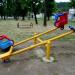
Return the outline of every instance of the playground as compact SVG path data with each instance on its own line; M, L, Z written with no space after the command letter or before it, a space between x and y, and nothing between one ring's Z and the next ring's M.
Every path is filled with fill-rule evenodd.
M75 75L75 0L0 0L0 75Z
M75 40L74 36L75 38L75 33L68 35L60 39L56 40L52 42L51 52L50 56L53 56L55 60L53 60L55 61L51 63L49 62L50 63L45 62L40 58L43 57L39 54L36 54L35 50L40 50L40 49L44 51L46 50L45 47L41 46L38 46L38 47L26 52L24 52L20 54L13 56L9 59L11 59L10 63L4 63L0 62L0 74L2 75L6 75L4 74L9 75L74 75L75 73L75 59L74 61L75 55ZM11 21L5 20L7 21L1 21L0 24L0 33L2 34L6 34L11 38L15 41L13 42L18 42L31 37L37 34L35 33L39 33L38 34L45 31L54 29L53 20L52 22L48 22L48 26L47 27L43 27L41 24L41 22L39 19L39 24L37 25L35 25L34 21L31 21L30 23L32 22L33 24L33 28L29 28L23 29L17 28L17 25L18 21L15 21L9 20ZM67 24L64 29L64 30L57 29L57 30L53 32L48 34L47 36L39 37L44 40L45 40L61 34L66 32L70 30L70 27L69 29ZM14 48L14 51L16 51L20 49L28 47L28 46L32 45L33 41L32 40L22 45L18 46ZM21 22L19 23L25 25L23 24L28 23L28 21L20 21L18 22Z

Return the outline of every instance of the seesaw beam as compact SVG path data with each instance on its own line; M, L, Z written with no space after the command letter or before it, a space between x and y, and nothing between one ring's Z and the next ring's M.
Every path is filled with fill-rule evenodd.
M19 42L14 44L14 46L16 46L26 42L33 39L45 34L52 32L58 29L56 26L54 29L50 30L47 31L36 35L32 37Z
M46 41L42 42L34 45L32 45L26 48L21 49L12 53L11 56L22 53L30 50L39 46L46 44Z
M72 30L65 33L61 34L60 35L50 39L43 41L39 39L40 41L40 43L33 45L29 46L29 47L18 50L14 52L10 52L6 55L7 54L2 55L2 57L0 57L2 60L2 58L6 58L9 57L10 59L10 56L16 55L30 50L37 47L42 45L46 45L46 58L49 59L50 57L51 45L52 41L59 39L65 36L73 33L75 31ZM14 48L12 46L10 51Z
M70 34L74 32L72 29L71 31L64 33L51 39L44 41L43 42L41 41L42 42L34 45L32 45L26 48L13 52L12 55L14 55L27 51L36 47L39 46L46 44L48 41L52 41L51 42L58 39Z
M46 41L48 41L46 45L46 58L45 58L49 63L50 59L51 47L52 47L51 45L52 41L54 41L58 39L62 38L67 35L71 34L75 31L71 30L67 32L54 37L48 40Z
M0 59L4 59L9 58L12 53L13 47L14 46L11 46L9 51L3 54L0 54Z
M26 48L22 49L19 50L12 53L11 55L15 55L21 53L32 49L38 46L44 45L45 44L50 41L51 42L58 39L70 34L74 32L72 29L71 31L64 33L51 39L44 41L43 42L41 41L42 42L34 45L32 45ZM47 51L47 53L48 53L48 52Z
M42 42L44 41L39 38L37 38L37 41Z
M50 41L54 41L58 39L62 38L67 35L71 34L75 31L71 30L67 32L62 34L58 35L57 36L50 39L48 40Z

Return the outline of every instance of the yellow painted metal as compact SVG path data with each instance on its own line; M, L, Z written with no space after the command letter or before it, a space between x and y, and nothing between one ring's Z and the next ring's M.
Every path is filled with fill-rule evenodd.
M5 59L10 58L13 48L13 46L11 46L9 51L5 53L1 54L0 55L0 59Z
M54 41L58 39L62 38L67 35L71 34L75 31L71 30L67 32L59 35L50 39L46 40L49 41Z
M36 39L40 42L42 42L44 41L39 38Z
M60 35L50 39L44 41L40 40L40 43L33 45L30 46L16 51L14 52L12 52L13 47L11 46L10 50L8 51L10 52L5 53L0 55L0 59L3 59L10 58L10 56L11 56L22 53L23 52L25 52L32 49L42 45L45 45L46 43L46 49L47 47L46 52L46 58L49 59L50 57L50 55L51 51L50 53L51 49L51 42L57 39L61 38L74 32L72 29L71 31L69 31Z
M35 45L37 42L37 37L35 37L37 34L38 33L34 33L34 43Z
M46 59L50 59L51 49L51 41L48 41L46 45L45 44L46 48Z
M38 34L37 35L24 40L14 44L14 46L16 46L26 42L33 39L45 34L52 32L58 29L56 26L55 28L54 28L51 30L49 30L45 32Z
M69 31L60 35L57 36L53 38L47 40L46 49L46 59L50 59L51 47L52 40L53 41L54 41L58 39L62 38L67 35L71 34L75 31L72 30L70 31Z
M33 45L32 45L26 48L21 49L16 51L11 54L12 55L20 54L20 53L28 51L39 46L46 44L46 41L40 43Z
M15 55L30 50L36 47L46 44L46 43L49 43L47 44L47 52L46 53L47 54L46 57L49 58L50 54L48 54L49 52L48 52L50 50L51 47L50 47L50 44L53 41L57 39L64 37L64 36L68 35L74 32L73 30L69 31L69 32L67 32L55 37L34 45L32 45L26 48L18 50L12 53L12 55ZM50 42L49 41L50 41ZM49 46L49 47L48 46ZM50 47L50 48L49 47Z

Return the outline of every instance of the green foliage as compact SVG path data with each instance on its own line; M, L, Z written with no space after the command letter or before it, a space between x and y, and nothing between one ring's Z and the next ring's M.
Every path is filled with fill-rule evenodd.
M5 4L6 8L6 13L9 17L10 16L12 15L13 7L12 9L13 5L13 0L7 0L7 3Z
M56 8L55 7L55 1L53 0L46 0L46 8L47 16L51 16L53 12L54 12Z
M71 2L70 3L70 7L74 7L75 9L75 0L70 0Z
M49 18L55 10L56 8L55 7L56 5L54 0L46 0L46 11L48 19L49 21Z
M30 8L30 12L34 13L35 20L36 24L38 24L36 14L40 12L41 4L41 0L29 0L28 3L28 4Z
M14 16L14 18L16 18L20 16L24 17L23 18L24 20L24 18L27 14L28 12L32 13L33 11L34 15L35 15L41 12L45 13L44 12L44 2L41 1L43 0L0 0L0 4L3 4L1 5L0 6L0 12L1 10L0 15L3 16ZM46 0L46 12L49 17L54 11L55 9L55 4L54 0ZM43 11L42 12L42 10L43 10ZM36 17L35 16L35 18L36 18Z
M61 3L56 3L57 9L57 11L68 11L70 7L69 6L69 2L59 2Z
M32 13L33 12L39 13L41 8L41 0L29 0L28 3L28 4Z
M50 17L54 11L55 9L55 1L53 0L45 0L44 3L44 8L43 6L44 10L44 26L47 26L47 18L49 21Z

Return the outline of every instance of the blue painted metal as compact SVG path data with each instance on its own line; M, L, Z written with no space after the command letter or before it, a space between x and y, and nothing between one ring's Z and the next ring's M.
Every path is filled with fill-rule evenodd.
M70 29L75 31L75 27L71 26L69 26Z
M13 45L14 44L12 40L5 40L7 41L0 40L0 47L1 49L5 49Z

